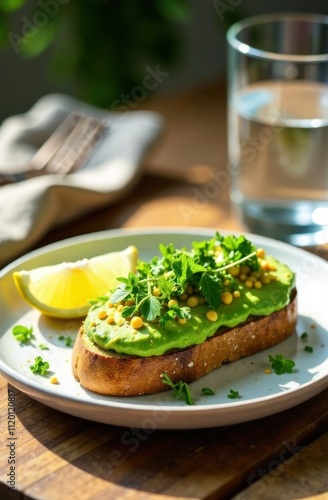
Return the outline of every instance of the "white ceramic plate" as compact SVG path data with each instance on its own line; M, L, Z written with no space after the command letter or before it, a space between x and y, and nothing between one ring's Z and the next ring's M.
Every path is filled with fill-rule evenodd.
M7 266L0 274L0 372L14 386L42 403L67 413L95 421L131 427L173 429L202 428L232 424L260 418L292 407L314 396L328 386L328 317L327 313L328 295L328 263L321 259L306 252L283 243L252 235L247 235L253 242L289 265L297 274L297 285L299 296L299 319L295 333L280 345L245 359L225 365L198 381L189 385L195 404L190 406L172 396L171 390L156 395L131 398L104 397L85 390L73 379L70 362L72 347L67 347L59 337L75 337L81 321L56 320L47 318L28 307L18 294L13 283L12 274L13 270L26 269L67 261L73 261L86 257L122 249L133 243L139 248L141 259L147 259L159 254L158 245L173 243L178 247L190 245L193 240L203 240L214 235L214 230L194 228L186 230L178 228L167 230L118 230L96 233L63 241L30 253ZM277 375L264 373L270 366L267 354L281 354L294 360L296 365L292 374ZM60 380L58 385L51 384L48 377L33 374L29 367L37 354L49 361L51 371ZM13 337L12 328L18 324L33 327L34 338L29 345L22 345ZM202 387L209 387L215 391L214 396L203 396ZM240 398L228 399L230 388L240 392ZM300 338L303 332L309 333L306 342ZM40 351L40 343L48 345L49 349ZM303 350L306 345L313 347L312 353Z

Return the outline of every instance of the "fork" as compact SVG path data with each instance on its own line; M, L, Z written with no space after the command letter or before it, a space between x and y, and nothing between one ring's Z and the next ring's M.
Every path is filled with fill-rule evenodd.
M104 120L100 120L94 117L88 116L84 116L74 111L64 120L32 157L26 171L17 173L0 173L0 186L6 184L20 182L37 176L49 174L56 174L64 176L77 170L94 149L108 127Z

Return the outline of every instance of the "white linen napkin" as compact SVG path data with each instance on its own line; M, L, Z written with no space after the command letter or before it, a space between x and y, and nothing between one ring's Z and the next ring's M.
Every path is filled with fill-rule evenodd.
M109 127L108 133L102 138L80 169L66 176L52 174L35 177L13 184L0 186L0 267L12 260L33 245L52 228L73 220L88 212L117 201L127 195L134 187L142 175L142 160L146 152L156 139L163 126L162 117L154 112L139 111L127 112L109 112L94 107L62 94L51 94L41 98L27 113L8 118L0 126L0 173L16 173L26 170L29 161L38 149L66 117L70 113L76 111L84 115L93 116L104 120Z

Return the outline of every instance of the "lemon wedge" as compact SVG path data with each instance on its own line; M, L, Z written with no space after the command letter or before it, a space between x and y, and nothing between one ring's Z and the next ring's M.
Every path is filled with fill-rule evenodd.
M112 252L87 259L87 258L73 262L66 262L27 270L17 271L12 274L16 286L23 299L31 306L48 316L59 318L79 318L86 315L90 307L90 301L107 293L118 285L117 277L127 276L129 272L135 272L138 256L138 249L132 245L121 251Z

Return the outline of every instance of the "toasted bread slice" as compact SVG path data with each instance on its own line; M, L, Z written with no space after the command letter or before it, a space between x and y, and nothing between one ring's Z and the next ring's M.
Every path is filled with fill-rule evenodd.
M72 364L74 376L85 388L100 394L116 396L134 396L162 392L168 388L161 380L165 371L174 383L182 380L187 383L197 380L227 362L231 362L256 353L280 343L293 333L297 319L296 290L293 290L289 304L282 309L267 316L251 317L244 323L232 329L220 328L216 335L209 338L203 343L185 349L169 352L159 356L143 357L119 354L113 351L106 351L90 341L82 326L77 337L73 352Z

